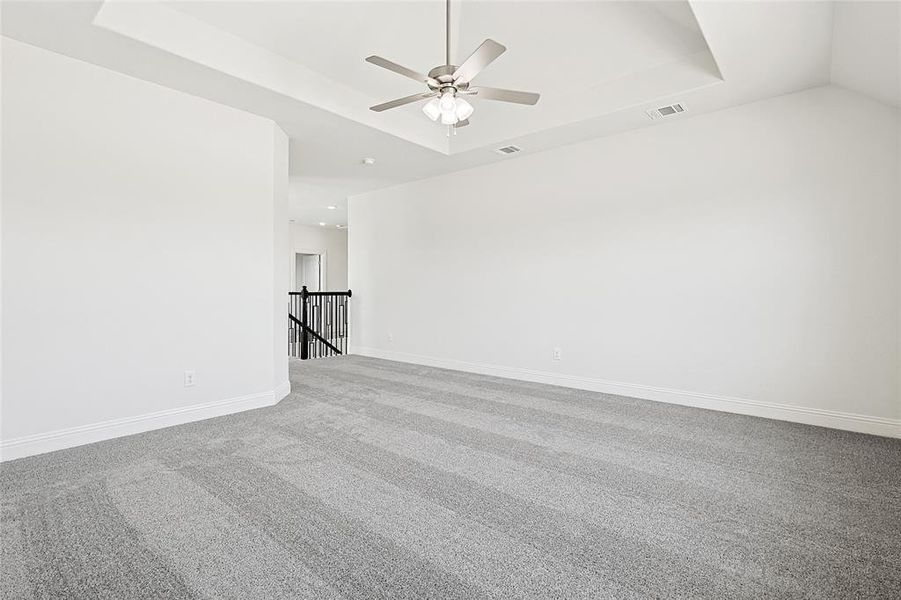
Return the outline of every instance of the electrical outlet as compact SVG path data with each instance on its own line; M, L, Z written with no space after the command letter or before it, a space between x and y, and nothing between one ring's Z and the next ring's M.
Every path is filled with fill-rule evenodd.
M194 386L196 382L196 376L195 371L191 370L186 370L184 373L184 386L189 387Z
M394 338L393 333L389 332L387 334L387 339L389 342L393 342L394 340Z
M562 349L560 348L553 348L553 359L554 361L558 361L562 360Z

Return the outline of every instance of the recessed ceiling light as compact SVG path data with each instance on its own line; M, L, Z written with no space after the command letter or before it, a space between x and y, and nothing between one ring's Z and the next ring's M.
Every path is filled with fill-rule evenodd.
M337 207L338 206L330 205L326 207L326 208L330 210L335 210Z
M375 159L370 157L365 157L367 158L363 158L362 163L365 165L371 165L375 164Z
M320 222L319 225L322 226L326 226L326 223L324 222Z

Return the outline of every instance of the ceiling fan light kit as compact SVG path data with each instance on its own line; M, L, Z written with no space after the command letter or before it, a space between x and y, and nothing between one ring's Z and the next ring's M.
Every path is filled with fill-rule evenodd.
M446 0L446 64L434 68L425 75L378 56L368 56L365 61L425 84L429 91L401 98L370 107L375 113L423 100L429 100L423 107L423 113L431 120L450 127L459 128L469 124L469 119L475 108L461 96L468 95L489 100L528 105L536 104L540 96L536 93L485 87L470 87L471 80L506 50L504 46L488 38L459 66L452 65L450 59L450 0Z
M442 125L455 125L468 119L474 111L473 106L463 98L457 98L451 93L443 93L440 99L435 97L423 106L423 112L431 121L438 121L440 117Z

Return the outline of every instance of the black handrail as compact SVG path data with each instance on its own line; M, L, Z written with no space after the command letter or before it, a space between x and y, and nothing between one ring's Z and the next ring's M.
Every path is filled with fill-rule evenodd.
M312 358L346 354L348 345L348 302L352 294L352 290L331 292L311 292L304 286L300 292L289 292L289 355L304 360Z
M344 296L348 297L348 298L352 296L352 289L347 291L343 291L327 292L319 291L315 292L311 291L307 291L306 294L308 296ZM305 293L302 291L299 292L293 291L292 292L288 292L289 296L301 296Z

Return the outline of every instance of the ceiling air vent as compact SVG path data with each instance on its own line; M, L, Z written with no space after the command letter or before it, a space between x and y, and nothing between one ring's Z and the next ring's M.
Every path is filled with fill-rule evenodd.
M496 153L503 155L507 155L515 153L521 151L520 147L513 145L502 147L495 150Z
M680 113L685 112L685 108L683 104L679 103L654 109L647 110L646 114L653 120L668 116L674 115Z

